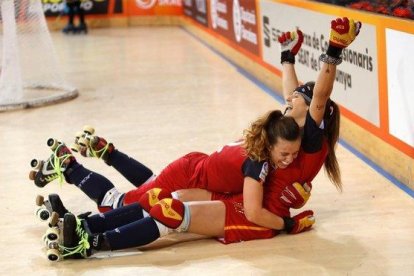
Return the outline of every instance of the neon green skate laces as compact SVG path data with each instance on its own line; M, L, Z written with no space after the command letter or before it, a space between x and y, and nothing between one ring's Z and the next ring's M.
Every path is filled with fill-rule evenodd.
M99 159L103 157L108 150L109 146L109 143L107 143L103 148L97 151L96 151L90 147L91 153L93 158L94 157L99 158Z
M72 154L68 153L63 154L62 156L58 156L58 152L60 148L65 145L60 145L54 150L53 155L53 164L52 162L50 163L55 172L55 174L50 175L45 178L49 182L55 179L59 179L59 182L62 183L64 178L63 173L66 169L63 165L67 159L68 160L71 156L72 158Z
M67 258L69 256L76 254L80 254L83 258L87 258L88 256L87 251L90 247L90 244L88 240L89 236L86 231L82 228L80 219L76 218L76 222L77 224L75 232L79 239L79 241L77 245L73 247L66 247L62 245L59 246L62 252L67 252L63 254L62 253L63 258Z

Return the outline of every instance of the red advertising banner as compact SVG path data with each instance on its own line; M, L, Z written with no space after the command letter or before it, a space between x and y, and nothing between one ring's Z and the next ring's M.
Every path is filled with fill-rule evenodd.
M259 56L258 36L258 32L256 8L256 1L248 0L210 0L209 18L210 17L209 26L213 31L223 36L237 44L243 48L256 55Z
M189 17L193 19L197 22L207 27L208 26L207 7L207 0L183 0L184 8L184 14Z
M136 16L157 15L182 15L183 13L182 0L128 0L126 3L127 7L128 15Z

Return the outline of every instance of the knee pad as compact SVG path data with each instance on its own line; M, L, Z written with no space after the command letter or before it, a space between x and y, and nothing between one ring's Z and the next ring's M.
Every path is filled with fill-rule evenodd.
M160 201L153 206L150 211L150 215L156 220L168 227L173 229L177 229L182 223L184 219L185 212L185 208L184 204L180 201L172 198L168 198Z
M154 188L149 190L142 195L138 201L138 202L145 211L150 212L153 206L161 200L167 198L171 198L171 193L170 193L165 190L158 188Z

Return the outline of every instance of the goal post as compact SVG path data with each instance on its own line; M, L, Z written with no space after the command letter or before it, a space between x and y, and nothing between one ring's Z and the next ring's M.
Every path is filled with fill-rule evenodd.
M78 95L77 89L67 83L59 66L57 57L43 11L41 0L0 0L0 52L1 56L0 61L0 112L3 111L48 105L72 99Z

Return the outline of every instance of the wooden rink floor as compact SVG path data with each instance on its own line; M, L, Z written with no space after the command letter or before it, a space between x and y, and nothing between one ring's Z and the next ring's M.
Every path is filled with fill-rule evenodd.
M189 234L172 235L140 250L134 249L128 251L137 254L100 259L74 260L52 263L47 260L41 237L48 227L34 216L36 194L58 193L67 208L76 214L87 211L96 211L95 205L75 186L54 181L41 190L28 179L31 158L47 158L52 153L45 143L49 137L57 138L71 145L76 133L86 124L94 126L97 134L113 142L117 148L138 159L158 173L171 161L190 151L213 152L221 146L240 138L243 129L259 116L272 109L282 108L279 103L224 59L183 29L175 27L136 28L91 30L87 36L65 36L59 33L52 34L58 56L68 80L79 88L80 96L72 101L41 108L0 113L0 141L2 156L0 163L1 192L0 225L0 275L183 275L414 275L414 199L340 145L337 150L344 183L344 192L339 194L322 171L314 181L312 196L306 207L315 211L316 222L312 231L294 236L283 234L272 239L223 245L215 240ZM122 192L134 188L113 169L105 165L101 160L89 159L76 155L79 162L111 179Z

